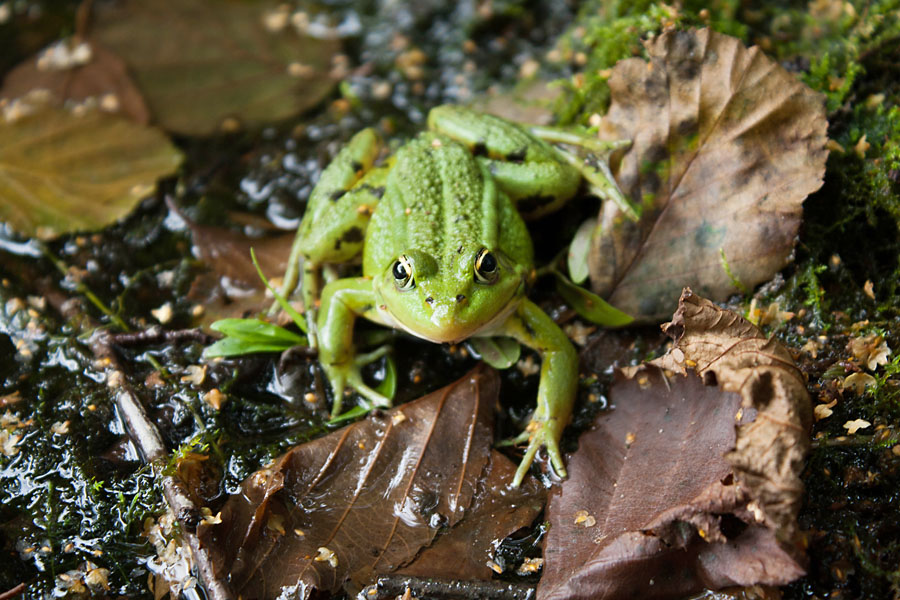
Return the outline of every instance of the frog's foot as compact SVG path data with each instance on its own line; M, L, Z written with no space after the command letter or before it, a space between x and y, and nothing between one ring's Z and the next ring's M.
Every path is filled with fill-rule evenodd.
M558 445L558 439L562 429L558 427L558 420L554 418L544 420L532 420L526 429L520 436L509 441L517 444L528 440L528 446L514 477L511 487L518 487L524 479L528 472L536 454L541 447L545 447L552 466L557 475L562 478L567 477L564 461Z
M627 217L634 221L639 220L641 207L634 204L620 189L609 167L610 156L613 152L630 146L632 142L628 140L605 141L592 136L562 128L535 126L529 131L537 137L553 144L563 144L554 146L561 157L568 163L576 168L588 183L592 193L603 199L613 201Z
M359 364L355 362L349 364L323 366L331 385L334 397L332 408L331 417L335 418L341 414L344 389L349 388L361 395L368 401L370 407L382 407L386 408L392 406L392 400L365 384L362 377Z

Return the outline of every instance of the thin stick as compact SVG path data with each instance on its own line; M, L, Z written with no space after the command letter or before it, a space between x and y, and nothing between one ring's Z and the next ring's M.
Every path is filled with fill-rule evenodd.
M234 597L227 582L216 576L208 553L201 545L195 533L200 520L200 511L190 498L182 483L177 477L163 474L162 470L165 465L168 452L158 430L149 418L141 402L132 388L110 343L110 337L104 331L93 336L92 348L97 358L106 359L109 386L114 390L116 404L127 431L137 447L144 461L152 466L155 475L162 485L165 497L175 517L182 526L182 536L189 546L193 559L210 600L230 600Z

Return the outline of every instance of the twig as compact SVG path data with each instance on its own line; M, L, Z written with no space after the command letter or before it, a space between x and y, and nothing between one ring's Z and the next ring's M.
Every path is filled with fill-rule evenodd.
M429 579L401 576L384 576L378 578L375 583L364 589L359 596L368 600L384 600L401 596L408 590L412 596L421 598L425 597L437 600L464 599L479 600L532 600L535 596L535 589L533 585L517 584L498 581L468 581Z
M205 345L212 342L213 338L199 329L166 330L158 326L153 326L142 331L122 333L114 333L108 334L110 343L120 346L127 346L164 343L175 343L183 341L195 341Z
M114 391L116 404L127 431L145 462L152 465L163 489L166 500L182 528L182 535L188 545L210 600L230 600L233 595L227 583L215 575L211 561L206 549L202 548L195 532L200 520L200 511L190 498L181 481L175 476L162 474L162 470L168 453L159 432L148 416L142 404L129 383L116 354L112 348L109 334L100 331L92 338L92 348L97 358L106 360L110 388Z
M25 591L26 587L24 582L23 582L10 589L5 592L0 593L0 600L8 600L20 594Z

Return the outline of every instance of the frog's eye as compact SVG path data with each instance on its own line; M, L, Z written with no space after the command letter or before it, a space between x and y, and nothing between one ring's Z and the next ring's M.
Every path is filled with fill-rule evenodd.
M395 280L395 284L399 290L403 291L412 289L415 285L412 273L412 266L408 257L402 254L393 264L391 270L393 276Z
M478 253L475 260L474 273L476 282L484 284L490 284L495 282L498 274L498 264L496 259L492 253L483 247Z

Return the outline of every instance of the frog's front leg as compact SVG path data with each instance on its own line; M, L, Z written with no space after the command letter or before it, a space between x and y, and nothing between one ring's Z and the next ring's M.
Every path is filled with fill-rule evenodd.
M305 213L296 233L282 287L282 294L289 295L297 284L299 262L303 258L303 274L302 285L304 308L307 318L309 343L314 349L317 345L317 329L316 306L320 286L319 273L323 264L349 261L361 252L368 223L372 212L382 196L387 169L373 167L383 145L372 128L358 132L335 157L322 173L321 177L310 195Z
M375 309L375 295L370 278L359 277L342 279L331 282L323 290L320 311L318 317L319 343L319 356L320 362L330 382L334 396L332 408L332 417L338 416L341 411L344 388L349 386L377 406L391 406L391 400L374 390L363 382L353 343L353 327L357 317L374 313Z
M578 370L578 356L573 346L564 333L545 312L532 302L525 298L516 311L494 334L511 336L540 354L542 361L536 411L522 436L530 443L514 477L513 486L517 487L525 477L536 453L542 446L546 448L553 468L562 477L566 477L566 470L558 444L564 429L569 422L577 390Z

